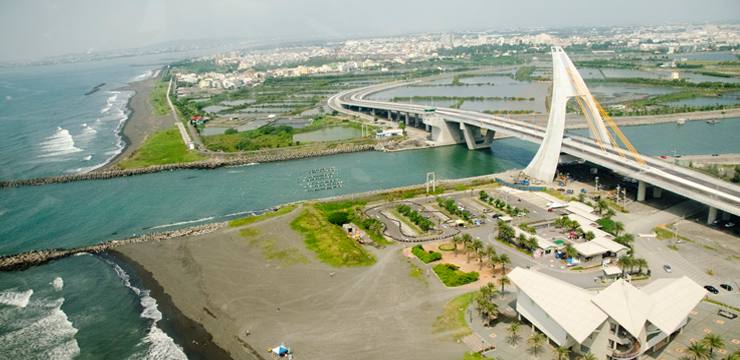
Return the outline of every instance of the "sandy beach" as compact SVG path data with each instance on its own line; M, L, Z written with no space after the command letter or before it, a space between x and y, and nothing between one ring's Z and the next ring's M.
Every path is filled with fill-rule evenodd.
M156 116L153 113L153 107L149 101L149 95L152 89L154 83L158 79L149 79L133 83L128 86L115 90L122 90L135 91L135 95L129 100L128 106L130 114L122 130L122 137L126 145L122 152L107 164L99 169L103 170L111 168L127 156L135 151L143 143L147 136L155 132L166 129L175 125L171 114Z
M202 326L212 337L214 342L234 359L252 359L269 358L268 349L283 344L293 350L295 359L386 359L391 358L414 359L454 359L462 356L468 348L451 340L449 333L434 333L433 323L442 313L445 304L454 297L478 289L470 286L448 290L436 279L410 277L411 263L422 264L403 255L403 243L379 249L368 247L378 260L373 266L358 268L334 268L318 261L315 253L306 249L301 235L290 229L289 223L303 210L299 208L290 214L266 220L250 226L247 234L240 236L240 229L227 228L205 235L123 246L119 249L147 279L151 274L149 288L162 288L154 296L164 309L169 302L189 320L182 322ZM173 337L181 344L194 342L200 335L185 328L184 332Z

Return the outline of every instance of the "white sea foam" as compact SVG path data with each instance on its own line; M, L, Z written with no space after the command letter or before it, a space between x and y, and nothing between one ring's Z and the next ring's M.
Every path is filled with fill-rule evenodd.
M51 284L57 292L58 291L62 290L63 286L63 279L60 277L56 277L51 283Z
M120 266L108 260L105 261L113 266L116 272L126 286L134 291L140 298L140 303L143 309L140 317L153 320L152 324L146 337L142 339L141 344L150 344L145 353L137 353L128 358L131 360L137 360L141 359L152 360L178 359L186 360L187 358L181 347L174 343L173 339L156 326L157 321L162 320L162 313L158 310L158 306L156 300L149 296L150 291L146 289L142 290L135 287L130 284L130 277Z
M149 70L144 73L133 78L126 82L130 83L139 81L147 79L153 74L153 70Z
M21 308L25 308L28 304L33 293L33 289L31 289L21 292L11 290L7 290L0 292L0 304L15 306Z
M68 130L58 127L57 133L45 139L48 140L41 143L40 142L41 150L47 153L39 156L40 157L49 157L63 155L83 151L75 146L75 143Z
M181 222L163 225L152 227L148 229L154 229L168 227L174 226L187 224L200 222L214 219L214 217L207 217L209 218L204 218L196 220Z
M90 155L83 158L84 161L88 161L91 160L92 156L93 155Z
M66 315L60 308L65 299L61 298L54 301L42 300L34 300L28 308L23 310L22 317L12 322L11 331L0 336L0 353L4 358L13 359L72 359L80 354L80 349L74 337L78 331L68 319Z

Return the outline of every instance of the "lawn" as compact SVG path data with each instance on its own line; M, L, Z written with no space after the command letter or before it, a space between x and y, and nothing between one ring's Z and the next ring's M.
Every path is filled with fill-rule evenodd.
M206 148L212 151L222 150L226 152L247 151L259 150L266 148L272 148L287 147L295 145L292 138L292 128L287 126L280 126L276 127L266 126L259 129L251 130L230 134L222 134L206 136L201 137Z
M149 135L140 148L120 162L117 166L122 169L146 167L156 165L191 162L206 159L203 155L189 152L177 127L173 127Z
M153 87L150 93L150 103L152 104L154 113L156 115L163 115L170 114L171 110L167 101L166 96L167 90L169 83L161 80L154 83Z
M433 269L443 283L448 287L455 287L465 285L477 281L480 273L473 271L466 273L462 271L456 266L452 264L444 264L439 264L434 266Z
M291 228L303 235L308 249L316 252L318 258L323 262L335 267L350 266L368 266L373 264L377 261L374 256L366 250L359 244L347 236L341 227L329 223L327 219L327 214L319 210L312 206L307 206L305 210L296 218L291 223Z
M464 319L466 309L473 302L473 294L476 292L471 292L459 296L451 300L445 306L442 315L437 318L433 325L434 328L433 333L451 332L452 338L454 340L458 340L472 333L472 330Z

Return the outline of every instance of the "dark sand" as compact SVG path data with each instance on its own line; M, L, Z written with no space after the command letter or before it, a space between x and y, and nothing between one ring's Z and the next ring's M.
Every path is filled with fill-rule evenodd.
M154 82L159 79L149 79L130 84L130 85L116 90L124 90L135 91L135 94L129 101L128 107L131 112L122 130L122 137L126 145L121 154L117 156L104 166L100 168L102 170L111 168L127 156L137 150L149 134L175 126L175 124L172 114L154 116L153 111L153 107L149 101L149 95L152 89Z
M119 251L145 268L157 283L147 285L154 288L162 287L164 299L168 296L181 313L202 326L211 334L217 345L229 352L233 359L248 359L269 358L268 349L284 343L293 350L295 359L453 359L461 357L467 349L466 345L454 343L446 333L433 334L433 324L449 300L463 293L477 290L477 286L447 290L434 276L427 283L411 277L409 259L402 254L403 244L392 245L380 250L369 247L379 261L372 266L357 268L333 268L318 261L313 252L306 249L301 236L290 229L289 223L301 209L285 216L269 219L252 226L260 234L247 238L240 237L239 229L227 228L210 234L164 241L126 245ZM306 262L289 261L268 255L280 251L290 252L293 259L305 258ZM165 304L167 300L160 301L161 295L153 294L159 303ZM183 337L186 342L191 334L186 332ZM333 271L337 273L332 279L328 274Z

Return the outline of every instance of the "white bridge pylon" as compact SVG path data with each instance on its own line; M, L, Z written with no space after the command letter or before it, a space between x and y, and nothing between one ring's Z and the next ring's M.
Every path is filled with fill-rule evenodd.
M596 139L601 146L610 146L610 137L604 121L595 102L578 71L562 48L555 45L552 49L553 64L552 77L553 81L551 103L547 127L544 138L538 151L533 159L523 172L531 177L549 183L554 180L560 156L565 127L566 103L571 97L575 97L580 105L589 124L590 137Z

